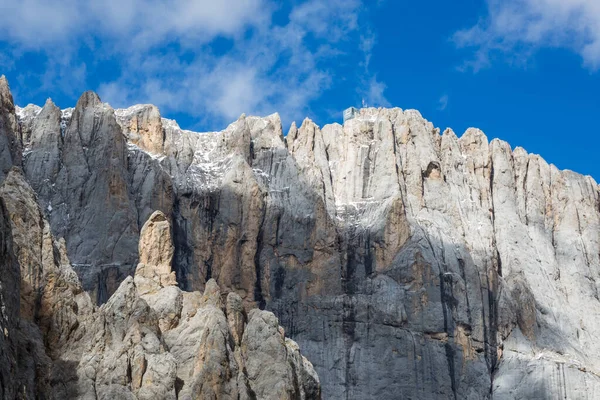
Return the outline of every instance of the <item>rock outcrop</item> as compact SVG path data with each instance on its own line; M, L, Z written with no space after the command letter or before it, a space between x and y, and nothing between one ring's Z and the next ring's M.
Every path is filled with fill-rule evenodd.
M598 390L597 367L591 367L599 357L586 355L582 333L568 351L543 337L563 337L562 326L579 323L587 312L596 313L598 303L593 290L577 301L590 305L569 310L570 322L556 322L557 315L573 297L567 293L578 284L552 278L552 285L541 288L539 282L546 273L534 265L546 264L555 273L569 262L557 258L555 220L576 219L577 212L564 216L565 207L580 208L584 227L572 227L560 240L581 237L580 275L597 287L598 185L590 179L559 171L520 149L513 151L502 141L489 142L482 132L471 128L459 139L450 130L442 134L415 111L365 109L344 125L329 125L321 129L308 119L283 139L277 115L262 119L244 116L221 133L197 134L180 130L172 121L164 120L165 144L160 164L172 177L175 196L175 267L181 287L193 290L211 277L237 292L247 305L260 305L272 310L311 358L320 374L326 398L492 398L530 397L543 393L566 393L568 398ZM548 365L560 366L568 363L569 377L556 381L547 371ZM534 225L534 217L525 215L536 208L543 215L544 225ZM514 381L533 369L530 380ZM557 298L541 309L542 298ZM567 187L582 187L575 196ZM521 355L523 342L529 350Z
M274 315L268 311L253 310L247 315L237 294L228 293L226 307L219 288L214 280L208 281L203 296L198 292L184 292L176 286L175 274L171 269L173 250L170 224L166 216L157 210L141 230L139 264L134 277L126 278L106 303L99 308L95 307L69 264L63 240L55 240L36 200L34 193L18 169L12 168L0 189L0 249L2 256L0 283L2 364L0 368L1 398L96 399L254 399L320 399L320 384L312 365L302 356L296 343L286 338Z
M2 181L10 169L14 165L20 165L21 161L22 153L21 141L19 140L18 129L18 122L15 111L12 94L11 94L8 83L4 75L0 76L0 182Z
M153 192L154 187L162 188L159 178L147 174L147 168L141 165L145 172L135 170L132 177L128 168L129 158L126 142L115 119L114 110L101 102L96 93L86 92L79 100L75 109L62 112L49 99L32 120L31 112L19 111L24 117L21 126L21 136L29 140L23 144L27 150L23 162L23 167L28 180L39 197L40 205L48 217L54 235L65 239L69 256L82 279L84 286L99 303L105 302L126 276L132 274L137 263L137 245L139 237L139 229L150 213L149 208L155 206L160 207L161 200L140 201L136 196ZM168 200L164 210L168 212L170 208Z
M62 383L64 374L70 373L60 358L79 325L82 317L92 312L94 306L87 293L83 290L75 273L70 266L63 240L55 240L36 200L35 194L24 178L20 169L13 167L0 187L0 201L4 206L9 234L2 237L2 246L12 248L3 258L8 266L11 261L16 271L4 270L2 286L5 293L1 297L13 300L1 308L13 316L8 318L10 328L4 333L14 345L12 356L16 362L9 375L3 377L4 382L14 385L14 391L7 391L3 398L9 399L18 398L30 399L47 397L51 394L53 385Z
M54 350L63 347L70 334L78 325L78 315L91 312L93 306L87 294L82 289L77 276L70 266L63 239L55 240L51 233L50 228L37 203L35 194L18 169L13 168L0 187L0 196L5 202L8 214L11 218L14 253L20 266L20 319L29 321L38 325L46 341L46 346L52 355L56 355Z
M262 397L269 393L310 398L319 390L315 376L291 342L284 339L272 314L252 308L270 309L316 367L326 398L510 399L515 398L594 398L600 396L600 282L600 188L592 178L557 169L540 158L499 140L489 141L483 132L470 128L459 138L450 130L441 132L414 110L363 109L343 125L318 126L308 119L284 136L278 115L262 118L243 116L223 131L200 134L183 130L148 104L114 111L91 93L85 93L68 119L48 102L41 111L20 109L20 136L26 149L23 166L55 235L65 240L67 252L94 298L103 304L116 289L116 293L85 323L106 347L88 338L91 357L86 362L75 352L66 359L80 366L77 371L88 392L114 397L126 392L138 396L239 396ZM262 369L255 356L265 354L278 367ZM112 370L115 356L127 367ZM150 243L169 234L173 242ZM148 217L151 230L140 229Z
M170 234L171 226L163 212L157 211L151 215L149 219L142 229L139 242L139 251L140 259L135 273L136 285L142 294L154 292L161 288L171 286L177 286L176 276L171 267L174 250Z
M197 292L183 292L178 288L170 267L173 253L169 224L164 214L156 211L143 227L140 243L140 263L133 278L128 277L106 303L81 324L63 357L78 361L77 377L65 394L77 393L80 398L197 399L217 398L230 399L320 399L319 381L310 363L300 355L297 345L285 337L273 313L253 309L247 318L237 294L229 293L228 307L224 306L220 289L214 280L209 281L202 296ZM271 374L271 368L279 374L276 378ZM277 380L277 386L271 386L273 378Z
M164 138L163 128L159 110L154 105L140 105L126 110L122 109L116 110L115 114L125 128L126 135L128 142L152 154L160 155L163 154Z
M16 378L17 364L17 337L20 303L19 292L20 276L19 265L13 252L12 231L8 212L2 198L0 198L0 399L15 399L20 384Z

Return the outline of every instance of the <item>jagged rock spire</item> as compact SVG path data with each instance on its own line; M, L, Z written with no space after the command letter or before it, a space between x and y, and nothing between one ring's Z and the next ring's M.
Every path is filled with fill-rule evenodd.
M139 253L140 261L135 273L135 280L139 290L142 294L154 291L164 287L177 285L175 273L172 269L172 261L174 252L174 248L171 237L171 229L170 224L165 214L160 211L155 211L142 228L139 243Z
M6 78L3 74L0 78L0 182L2 181L10 169L14 165L21 166L22 153L21 144L18 135L18 124L16 116L13 98Z

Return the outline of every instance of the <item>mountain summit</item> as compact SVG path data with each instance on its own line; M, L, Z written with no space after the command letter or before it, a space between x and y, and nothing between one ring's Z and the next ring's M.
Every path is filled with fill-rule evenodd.
M159 388L182 398L207 384L225 398L248 382L251 398L314 398L319 396L319 380L324 399L449 399L582 398L600 396L600 189L592 178L556 168L537 156L497 139L490 141L479 129L468 129L460 138L449 128L442 133L414 110L364 108L342 124L319 126L307 119L298 127L294 123L285 137L278 114L262 118L243 115L221 132L198 133L184 130L150 104L115 110L87 91L72 110L62 111L49 101L40 109L31 106L15 111L7 84L0 80L0 181L20 167L55 240L81 280L82 291L66 297L89 295L101 308L89 312L107 320L106 335L118 313L112 311L121 296L129 308L137 295L156 313L157 352L172 361L173 390L169 381ZM204 300L218 305L221 293L230 293L236 312L216 309L213 317L230 323L222 326L228 345L211 350L247 369L225 369L218 378L202 375L203 362L192 365L178 358L177 340L191 340L180 321L198 305L184 300L203 290ZM14 272L15 236L4 222L2 268ZM90 359L59 351L48 355L55 362L67 356L77 372L88 374ZM135 363L110 378L139 389ZM14 288L2 283L2 298L13 321L16 317ZM276 353L282 369L261 369L253 358ZM277 335L278 327L273 313L296 344ZM116 347L91 349L100 360ZM169 237L173 244L152 245L154 238ZM183 296L183 311L169 312L178 301ZM7 207L5 220L15 220L16 212ZM10 372L3 368L3 382L11 381ZM298 353L298 345L319 375ZM20 262L21 281L29 267ZM141 354L150 369L152 357ZM86 384L81 375L72 382Z

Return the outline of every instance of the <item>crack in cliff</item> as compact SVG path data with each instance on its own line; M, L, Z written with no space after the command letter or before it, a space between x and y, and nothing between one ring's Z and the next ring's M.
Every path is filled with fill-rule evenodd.
M450 308L455 300L452 295L451 288L448 290L446 287L446 275L442 272L440 267L440 272L439 276L440 282L440 288L442 304L442 308L444 323L444 330L448 336L453 338L450 328L448 310L449 302L451 303ZM452 345L447 341L444 346L451 383L451 387L453 394L455 400L457 400L457 387L455 365L455 351ZM451 284L451 277L450 279L450 286Z
M254 291L254 300L257 302L258 306L261 310L265 309L266 305L266 301L263 294L262 281L262 274L260 260L261 256L264 246L263 240L264 232L264 226L266 214L266 210L263 208L262 213L261 221L259 225L259 229L256 240L257 244L256 251L254 257L254 264L256 277Z
M178 285L183 290L190 290L190 283L188 278L189 274L189 266L192 265L193 259L193 252L187 242L188 220L182 215L180 201L177 197L173 204L173 242L175 250L173 260L173 268L176 274Z
M454 342L454 333L450 326L453 321L453 308L455 308L456 300L452 293L452 276L447 274L447 264L438 262L437 262L440 293L440 300L442 304L442 308L444 331L448 338L452 338L452 342ZM455 365L455 351L450 342L445 342L444 347L451 387L454 399L457 400L457 388ZM424 236L435 259L435 251L429 235L425 234ZM451 284L449 288L445 285L448 283Z
M394 164L396 173L398 188L400 193L402 193L402 186L400 183L400 179L401 173L400 168L398 164L400 157L397 150L397 145L396 141L397 141L395 126L392 122L391 126L392 140L393 148L394 160ZM403 195L402 198L404 197Z
M528 156L525 169L525 173L522 184L524 200L524 211L525 225L529 225L528 213L527 208L528 210L528 199L527 182L529 170L530 159Z

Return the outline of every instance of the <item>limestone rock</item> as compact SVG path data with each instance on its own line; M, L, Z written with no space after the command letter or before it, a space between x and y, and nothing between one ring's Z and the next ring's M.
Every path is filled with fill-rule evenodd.
M15 113L18 119L19 125L19 134L20 140L23 145L24 158L27 154L29 144L31 140L31 135L33 127L33 124L37 116L43 108L33 104L29 104L23 108L15 106Z
M226 307L229 326L234 341L237 346L241 345L242 336L246 320L245 310L244 310L241 297L235 293L232 292L228 294Z
M9 216L2 198L0 198L0 382L0 397L8 399L16 398L19 387L19 382L16 378L17 364L17 339L19 323L20 293L19 295L20 276L19 265L13 252L12 233Z
M197 133L181 129L176 122L162 118L152 105L114 111L89 92L81 98L62 136L56 134L66 119L48 104L36 117L21 116L21 135L30 137L23 166L54 233L65 240L67 252L87 287L102 304L138 263L149 266L122 287L119 302L132 303L123 309L133 333L163 340L167 347L128 345L132 379L106 377L115 360L106 360L106 371L92 363L79 372L91 378L101 370L104 396L165 395L175 394L186 399L196 392L208 397L313 396L316 392L314 373L295 352L295 345L285 339L268 311L249 311L258 306L275 314L286 331L315 365L325 398L378 398L461 399L581 397L599 397L600 347L596 339L600 331L600 188L592 178L557 169L540 158L498 140L489 141L482 131L472 128L459 137L449 129L442 133L415 110L363 108L348 122L319 127L309 120L291 128L285 139L278 115L261 118L244 115L221 132ZM157 263L148 265L139 259L140 229L157 208L172 222L172 250L147 255ZM144 381L144 370L166 377L159 388ZM259 368L267 359L282 368L267 372ZM148 275L152 288L137 283ZM172 285L170 266L177 276L177 287ZM64 356L79 366L79 355ZM294 387L292 377L305 377ZM2 117L11 119L9 106ZM155 355L163 364L152 364ZM172 360L177 366L173 379Z
M12 236L14 253L21 268L20 279L20 318L36 323L42 331L49 354L56 356L55 350L60 349L68 339L69 335L78 325L78 316L90 312L93 307L88 295L82 289L78 279L64 253L64 244L57 242L51 234L49 224L44 218L35 199L35 194L18 169L13 168L0 187L0 195L11 218Z
M278 325L277 319L272 313L254 309L249 313L247 326L243 336L241 345L244 364L247 371L249 384L258 399L272 399L320 398L319 381L315 382L315 374L310 365L305 369L305 362L297 353L297 345L292 341L284 337L283 330ZM304 386L294 386L295 374L305 377L302 381Z
M268 387L264 380L269 375L262 372L267 366L253 363L264 378L251 380L244 364L261 356L260 351L249 358L240 358L240 344L235 342L234 335L243 335L253 341L270 340L272 334L278 335L275 350L285 356L279 366L289 379L282 383L285 392L291 394L291 399L320 398L320 386L311 364L301 357L297 348L288 349L279 328L274 332L246 333L244 322L235 314L242 312L241 299L235 300L236 295L232 294L231 316L222 307L220 289L214 280L209 281L194 313L185 313L183 303L190 300L175 286L157 286L152 293L143 293L145 286L137 284L140 276L136 274L135 279L127 278L109 300L94 314L82 322L69 346L68 355L80 360L77 369L78 380L70 382L70 391L77 390L81 397L106 398L113 396L137 398L199 398L250 398L262 386ZM140 260L163 267L163 273L169 267L170 227L164 215L158 212L152 215L142 230L142 243L140 247ZM308 397L295 388L307 387L312 391ZM228 321L239 321L233 332Z
M36 112L34 117L32 117L33 112L26 113L21 121L21 127L26 145L27 151L24 157L23 168L30 184L42 199L51 199L56 191L55 183L61 168L61 154L63 146L63 139L61 135L61 111L49 98L44 107ZM42 204L51 215L52 212L52 201L47 204ZM25 136L25 130L29 127L29 133Z
M141 292L141 294L151 293L163 287L177 285L175 274L171 266L174 250L170 232L171 226L163 212L157 211L151 215L149 219L142 228L139 243L139 250L140 262L136 270L135 275L136 284Z
M15 113L15 109L12 95L9 88L8 83L4 75L0 76L0 183L13 165L17 166L21 166L22 150L21 143L19 139L18 122Z
M4 331L7 340L11 341L14 347L5 354L14 357L11 373L4 382L12 382L19 393L10 396L11 386L5 387L5 398L40 398L51 394L53 382L57 381L56 374L69 374L68 370L59 358L63 353L64 348L79 325L80 318L91 313L93 308L90 298L83 290L69 263L63 241L58 241L51 235L48 222L44 219L31 188L26 182L20 169L12 168L0 188L0 202L6 215L10 217L9 229L10 235L2 237L2 247L12 246L11 253L2 255L5 263L13 262L16 267L16 274L9 269L3 272L3 290L10 290L10 294L2 293L3 303L11 300L11 296L17 295L17 303L2 305L3 313L13 314L11 325ZM12 365L10 360L4 365Z
M139 234L137 206L144 207L152 203L151 199L143 203L137 201L131 191L133 183L128 170L127 149L125 139L110 107L102 103L95 93L86 92L80 98L74 110L62 112L49 100L31 124L31 132L24 164L24 169L28 180L39 197L39 204L48 217L54 235L65 240L70 259L82 278L84 287L93 293L96 300L100 303L104 302L126 275L132 272L137 262L137 246Z
M129 142L152 154L162 154L164 142L162 122L159 111L154 105L140 105L127 109L121 109L115 110L115 114L120 125Z
M270 341L270 333L261 333L259 338L252 332L245 334L245 320L238 315L244 313L239 296L232 294L228 312L222 306L220 289L214 280L208 281L204 294L183 293L177 286L156 277L172 276L170 264L173 254L169 223L163 213L155 212L141 230L140 258L146 267L136 272L153 274L126 278L106 303L99 308L92 307L90 299L82 289L65 255L64 243L55 240L50 232L32 191L18 170L12 169L0 190L0 244L2 273L0 277L1 327L0 345L2 361L0 368L2 398L159 399L193 398L252 399L258 389L267 385L260 379L249 379L244 362L259 366L255 373L267 377L254 359L262 356L259 351L247 359L241 357L241 343L233 338L243 336L252 342ZM287 378L281 389L292 399L320 399L320 386L311 364L302 357L297 348L282 341L282 327L273 332L277 337L276 353L285 355L279 366ZM19 316L18 260L23 268L21 287L34 286L22 296L24 303ZM151 279L157 286L147 293L145 282L138 284L139 278ZM305 387L313 391L307 398ZM236 322L231 329L228 321Z

